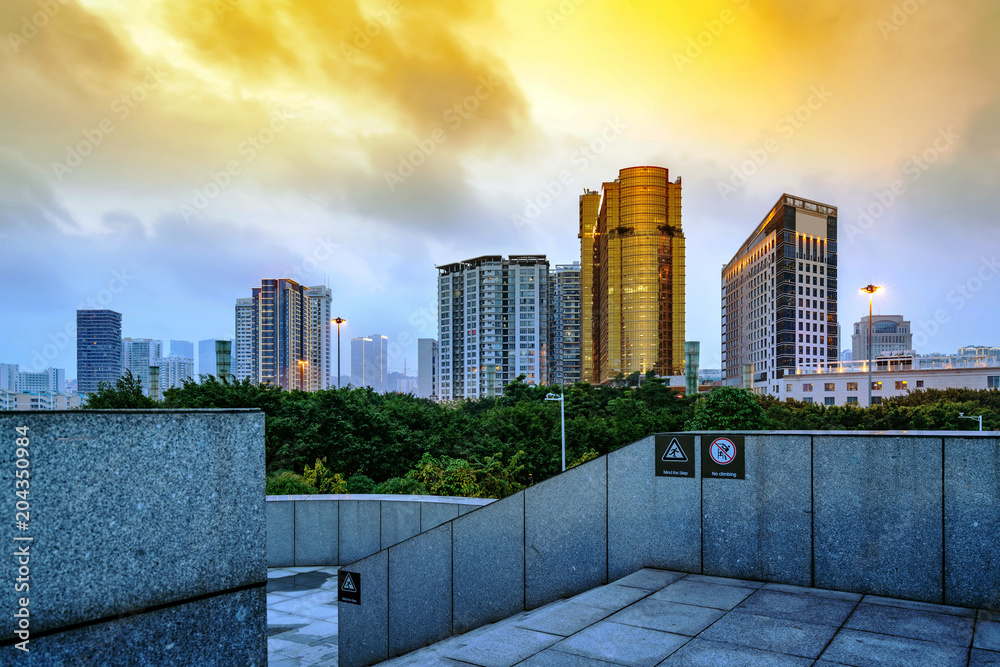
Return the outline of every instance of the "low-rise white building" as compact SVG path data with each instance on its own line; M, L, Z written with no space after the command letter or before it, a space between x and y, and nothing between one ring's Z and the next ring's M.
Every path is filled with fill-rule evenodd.
M1000 388L1000 367L979 365L959 358L945 357L918 357L911 355L890 355L876 359L872 372L872 404L878 404L885 400L905 395L911 391L936 389L943 390L956 388L978 390ZM832 364L800 370L796 375L785 375L780 398L832 406L852 404L862 406L868 406L868 367L865 361Z
M79 408L81 403L80 395L48 391L32 392L15 392L0 390L0 410L62 410Z

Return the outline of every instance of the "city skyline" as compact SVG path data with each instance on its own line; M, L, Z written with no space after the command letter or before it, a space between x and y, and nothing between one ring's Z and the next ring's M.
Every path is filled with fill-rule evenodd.
M0 82L19 93L0 102L6 122L0 131L0 244L5 275L31 277L36 290L7 290L0 298L0 312L17 326L0 329L0 359L31 371L56 366L76 378L74 337L65 335L78 307L123 312L123 336L189 340L235 337L231 302L266 275L331 286L333 314L345 317L344 339L379 331L390 337L389 369L417 360L417 339L436 336L435 265L485 254L546 254L553 266L577 260L578 196L628 165L664 165L683 178L688 287L685 338L702 342L702 366L721 368L718 274L748 224L786 191L837 204L840 211L840 322L852 324L868 313L866 298L855 291L868 282L888 287L875 298L875 313L907 315L918 352L949 352L973 343L993 344L1000 230L992 221L1000 125L998 9L972 0L940 5L876 2L849 9L825 0L803 7L776 0L709 2L680 7L638 1L626 7L595 3L390 3L361 10L354 2L303 2L270 10L235 2L194 22L195 2L61 2L43 27L27 30L38 4L15 0L0 7L0 29L20 38L0 40ZM253 30L260 48L245 49L244 30ZM599 37L609 48L588 47Z

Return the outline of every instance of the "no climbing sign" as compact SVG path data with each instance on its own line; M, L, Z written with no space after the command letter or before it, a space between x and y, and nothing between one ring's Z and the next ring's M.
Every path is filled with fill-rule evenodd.
M745 441L743 436L731 435L701 435L702 448L702 477L717 479L745 479Z

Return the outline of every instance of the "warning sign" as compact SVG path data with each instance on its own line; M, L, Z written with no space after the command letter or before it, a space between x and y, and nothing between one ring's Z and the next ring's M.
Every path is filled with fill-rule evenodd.
M720 479L745 479L744 436L702 435L702 477Z
M678 436L657 434L655 438L655 476L674 477L695 477L694 454L694 436Z
M361 605L361 578L359 573L347 572L342 570L338 572L338 602Z

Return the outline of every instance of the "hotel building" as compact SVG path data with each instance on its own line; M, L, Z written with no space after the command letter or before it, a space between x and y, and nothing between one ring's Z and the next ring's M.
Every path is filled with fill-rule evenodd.
M722 270L722 362L725 385L751 389L756 393L783 397L784 377L803 369L837 361L839 356L837 334L837 208L785 193Z

